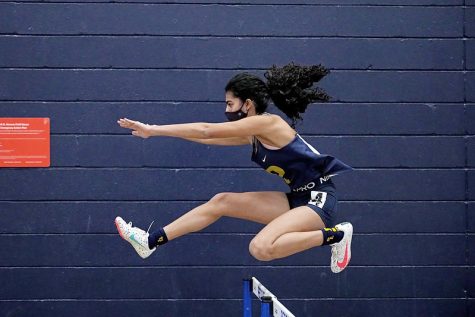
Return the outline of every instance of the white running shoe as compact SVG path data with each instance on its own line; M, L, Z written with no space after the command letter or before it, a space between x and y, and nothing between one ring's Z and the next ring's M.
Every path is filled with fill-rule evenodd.
M347 222L343 222L335 226L336 229L344 232L343 239L339 242L331 245L331 254L332 252L331 261L331 269L333 273L338 273L345 269L349 263L351 258L351 244L353 231L353 227L351 223Z
M115 224L119 233L121 237L132 245L137 253L144 259L150 256L157 248L149 249L148 243L148 239L149 233L141 229L136 227L132 227L132 222L127 223L120 217L116 217Z

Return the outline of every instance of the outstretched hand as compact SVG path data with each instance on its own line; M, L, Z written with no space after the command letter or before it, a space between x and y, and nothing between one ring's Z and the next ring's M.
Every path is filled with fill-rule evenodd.
M147 124L142 123L142 122L130 120L126 118L122 118L124 119L120 119L116 122L123 128L127 128L133 130L132 135L144 138L147 138L151 136L151 126Z

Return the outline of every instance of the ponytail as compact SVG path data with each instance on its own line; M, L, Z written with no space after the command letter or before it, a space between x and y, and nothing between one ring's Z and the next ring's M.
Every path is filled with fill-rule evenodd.
M331 99L320 87L312 88L313 84L318 81L331 72L321 65L303 66L296 65L293 62L280 68L274 65L264 73L267 83L257 76L249 73L241 73L234 76L226 85L225 92L230 91L244 102L247 98L254 101L257 114L264 113L268 105L269 98L287 116L292 120L292 128L302 118L300 114L304 112L309 104L315 102L325 102Z
M320 64L309 66L300 66L293 63L289 64L280 68L273 65L264 75L267 80L267 88L269 96L277 107L292 120L292 126L295 126L297 121L302 119L300 114L305 112L308 105L314 102L325 102L329 101L331 97L327 95L325 91L318 87L312 88L313 84L321 80L326 75L331 72Z

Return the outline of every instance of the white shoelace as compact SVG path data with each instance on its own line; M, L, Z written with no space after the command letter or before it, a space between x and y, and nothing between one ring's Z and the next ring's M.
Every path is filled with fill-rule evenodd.
M149 231L154 222L153 220L151 224L150 224L146 233L149 233ZM132 226L132 222L129 222L128 224L131 228Z
M154 222L153 220L149 227L147 231L147 233L148 233L150 229Z

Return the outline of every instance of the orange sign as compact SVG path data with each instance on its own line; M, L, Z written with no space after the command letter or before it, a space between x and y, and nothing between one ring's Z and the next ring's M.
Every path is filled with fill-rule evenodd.
M0 118L0 167L50 167L50 122L49 118Z

